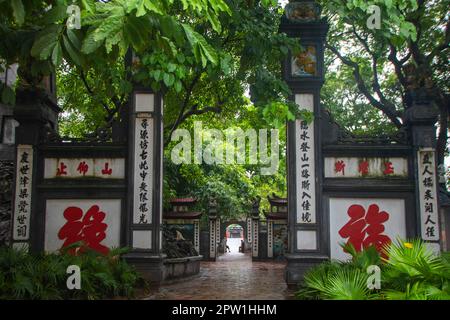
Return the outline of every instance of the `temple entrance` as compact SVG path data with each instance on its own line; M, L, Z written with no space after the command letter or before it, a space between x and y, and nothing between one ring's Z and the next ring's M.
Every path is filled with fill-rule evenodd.
M245 221L232 220L222 223L221 230L220 234L221 238L218 249L218 261L231 260L240 260L251 259L250 254L250 248L249 243L247 237L247 225Z
M225 253L243 253L243 248L246 247L241 244L244 242L244 230L241 226L236 224L232 224L226 228L225 238L226 240Z

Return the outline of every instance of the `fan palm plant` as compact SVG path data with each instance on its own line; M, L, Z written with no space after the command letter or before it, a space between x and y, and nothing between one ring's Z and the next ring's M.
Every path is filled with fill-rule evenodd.
M387 299L450 299L450 293L449 289L450 279L450 265L448 258L448 253L440 256L434 254L421 239L412 240L408 242L404 242L399 239L384 249L388 258L383 258L386 264L383 269L382 278L383 287L388 287L384 292Z
M403 300L450 300L450 253L444 253L436 256L421 239L406 242L399 239L384 248L380 256L375 247L369 247L360 252L356 251L352 245L342 245L345 251L351 255L352 259L346 262L328 261L310 270L305 276L296 297L300 299L337 299L342 300L349 299L353 300L374 299ZM381 271L381 290L369 290L367 284L368 276L367 271L369 266L377 265Z

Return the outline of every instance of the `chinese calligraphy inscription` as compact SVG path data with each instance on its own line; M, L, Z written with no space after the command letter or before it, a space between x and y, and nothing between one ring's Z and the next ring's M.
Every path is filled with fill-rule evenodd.
M13 228L13 240L29 240L29 232L31 211L32 191L33 158L33 148L29 145L19 145L17 148L17 160L16 183L14 215Z
M297 199L297 223L308 224L312 224L316 222L316 197L315 174L315 150L314 127L314 121L308 124L305 120L297 119L296 123L296 171L297 177L296 181ZM314 96L311 94L296 94L296 102L298 106L312 112L314 111Z
M437 200L437 191L436 193L437 186L435 158L435 154L434 150L423 149L418 151L418 159L419 163L418 168L419 172L418 173L419 193L420 199L421 225L421 231L422 239L429 241L438 241L440 237L439 234L438 211Z
M152 149L153 143L153 119L149 117L144 117L140 118L136 118L135 136L134 179L134 224L152 224L152 219L153 177L152 178L153 166L153 153Z

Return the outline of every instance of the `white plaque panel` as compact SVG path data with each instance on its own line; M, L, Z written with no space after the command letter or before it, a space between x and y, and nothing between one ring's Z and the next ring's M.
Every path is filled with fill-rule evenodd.
M315 150L314 121L308 123L300 119L295 121L296 161L296 180L297 204L297 223L312 224L316 222L316 199L315 176ZM313 94L296 94L295 99L296 104L302 109L314 112L314 98Z
M135 224L152 224L152 219L153 181L153 163L154 121L152 118L144 117L142 118L136 118L135 135L134 158L134 209L133 220Z
M46 158L44 162L44 179L63 178L75 178L92 177L104 179L125 179L125 159L121 158Z
M51 252L56 251L71 243L82 241L90 243L89 247L92 249L100 248L101 251L104 247L111 248L120 246L121 208L121 199L54 199L46 201L45 242L45 250Z
M399 176L404 177L408 176L408 162L406 158L368 158L346 157L334 158L336 157L326 157L324 163L324 172L326 178L363 178L367 177L378 178L383 178Z
M15 194L14 209L13 232L13 240L29 240L29 233L31 214L32 192L33 161L33 147L30 145L18 145L17 149L16 172L16 179Z
M148 250L152 248L152 231L150 230L134 230L133 233L133 248L136 249L146 249Z
M349 259L350 255L346 253L340 245L342 243L351 242L358 251L369 245L380 245L387 240L394 242L398 238L405 239L406 235L405 212L405 203L404 199L376 199L348 198L330 198L330 251L332 259L345 260Z
M418 168L418 177L420 201L421 223L421 233L422 239L429 241L436 241L440 239L439 230L438 206L437 203L437 182L436 175L435 152L433 149L423 149L418 151L418 159L419 163Z
M300 250L317 250L317 235L316 231L310 230L301 230L297 231L297 249Z
M142 94L137 94L135 95L136 103L136 112L153 112L154 110L154 94L140 93Z

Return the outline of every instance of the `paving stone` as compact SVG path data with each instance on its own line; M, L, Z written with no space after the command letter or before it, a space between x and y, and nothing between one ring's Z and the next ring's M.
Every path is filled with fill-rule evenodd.
M252 262L251 257L240 253L227 253L219 258L217 262L201 262L201 270L198 276L188 279L190 280L163 285L155 292L152 292L148 299L154 299L161 300L165 299L176 300L247 300L251 299L260 300L271 299L276 300L293 299L293 292L288 290L284 278L285 266L285 262Z

